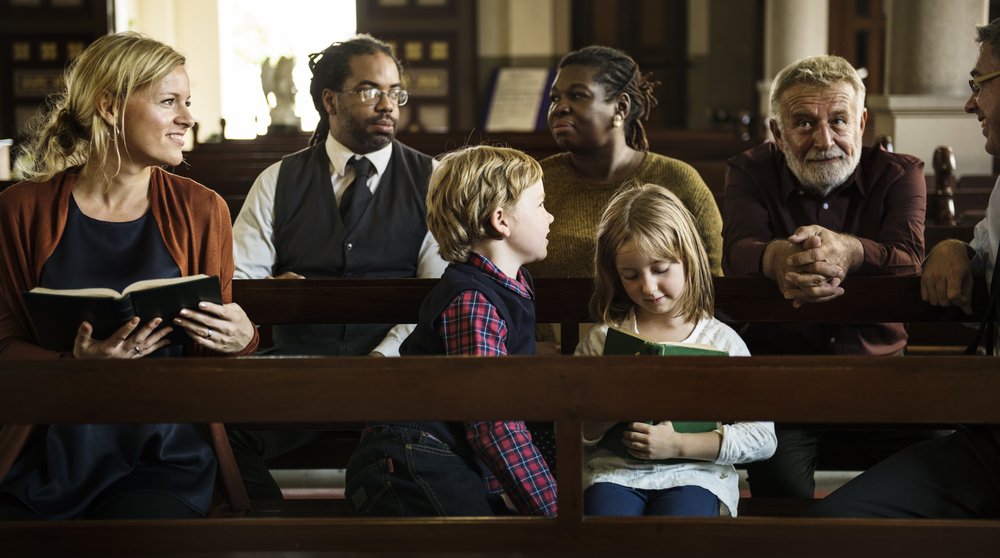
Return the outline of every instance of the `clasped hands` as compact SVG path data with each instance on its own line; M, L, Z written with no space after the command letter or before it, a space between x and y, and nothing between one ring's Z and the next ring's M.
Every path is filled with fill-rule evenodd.
M844 294L842 284L848 273L860 267L864 257L863 246L857 238L843 233L836 233L817 224L797 228L793 235L784 240L776 240L768 244L763 257L763 269L764 275L775 280L781 293L798 308L804 304L829 301Z

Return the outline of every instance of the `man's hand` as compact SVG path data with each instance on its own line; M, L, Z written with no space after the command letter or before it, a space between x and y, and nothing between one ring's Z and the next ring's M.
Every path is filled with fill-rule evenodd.
M921 278L921 298L933 306L957 306L967 314L972 314L971 299L973 281L966 243L956 240L945 240L936 245L926 260Z
M772 241L765 253L765 275L775 279L784 297L793 301L795 308L803 304L829 301L842 295L844 291L841 285L848 273L860 267L863 262L864 250L860 240L850 235L834 232L816 224L798 228L787 240Z
M277 276L267 276L266 279L305 279L305 277L301 275L291 271L287 271Z
M795 307L799 307L803 304L827 301L842 295L844 291L840 286L843 274L842 270L837 266L819 265L792 265L793 259L803 253L803 246L784 240L774 240L767 246L763 259L763 269L764 275L776 281L779 290L786 299L792 300ZM820 240L815 238L804 243L811 248Z
M848 273L859 268L864 260L864 251L861 242L856 238L848 234L838 233L817 225L809 225L797 229L787 240L801 247L801 252L788 259L791 266L800 267L806 272L822 275L829 279L836 278L844 279Z

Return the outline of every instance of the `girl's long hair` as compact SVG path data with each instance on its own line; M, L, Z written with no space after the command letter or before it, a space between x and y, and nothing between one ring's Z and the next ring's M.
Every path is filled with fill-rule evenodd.
M616 258L621 247L631 240L640 252L655 260L678 262L682 265L685 275L685 288L675 308L677 315L691 322L713 314L714 306L714 289L707 255L703 243L690 213L676 196L664 187L653 184L626 183L613 197L603 214L597 233L594 267L595 287L590 304L591 317L599 323L621 323L635 304L627 294L617 271Z

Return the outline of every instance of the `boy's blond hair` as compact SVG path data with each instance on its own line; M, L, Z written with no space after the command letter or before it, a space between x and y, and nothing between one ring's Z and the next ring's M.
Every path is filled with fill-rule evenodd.
M595 270L595 288L590 305L592 318L601 323L620 323L634 306L621 282L616 265L616 257L622 246L631 239L641 253L653 259L679 262L683 267L686 286L674 310L689 323L714 314L714 289L707 255L701 238L690 213L676 196L664 187L653 184L626 184L614 195L604 212L598 228L594 266Z
M437 241L442 258L455 264L468 261L474 244L481 240L503 238L490 224L490 215L498 207L510 212L524 190L542 179L542 170L537 161L523 152L509 148L483 145L463 148L444 155L431 175L427 198L427 222L429 230Z

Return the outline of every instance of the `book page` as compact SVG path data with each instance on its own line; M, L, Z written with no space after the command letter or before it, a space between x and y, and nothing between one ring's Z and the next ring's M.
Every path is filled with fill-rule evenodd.
M200 280L209 277L203 274L199 274L191 276L172 278L143 280L133 283L124 289L123 294L126 294L137 291L147 290L160 287L170 285L180 284L188 282Z
M35 287L28 292L38 294L80 297L103 298L121 298L122 294L112 289L104 288L65 289L53 289L41 287Z

